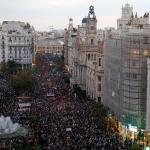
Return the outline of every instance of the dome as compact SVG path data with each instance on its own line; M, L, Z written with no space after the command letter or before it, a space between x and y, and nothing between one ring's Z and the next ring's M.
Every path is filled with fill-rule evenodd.
M82 19L82 23L87 23L87 18L86 17Z

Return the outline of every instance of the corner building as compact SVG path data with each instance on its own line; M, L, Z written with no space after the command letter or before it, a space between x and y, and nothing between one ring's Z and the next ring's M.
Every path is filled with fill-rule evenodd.
M34 38L33 36L35 31L34 30L30 25L31 24L17 21L3 21L2 25L0 27L0 64L1 64L10 60L12 60L20 64L20 69L24 69L31 68L32 66L32 59L34 56Z
M133 7L127 4L122 8L122 14L121 18L117 20L117 30L106 30L105 53L105 95L105 99L104 104L110 108L110 111L116 115L119 121L124 125L126 129L132 127L137 130L136 132L141 129L147 129L146 122L147 118L146 116L148 110L147 108L147 84L148 80L147 75L147 61L150 56L150 30L149 17L149 13L145 13L142 17L138 17L137 12L134 16L133 11Z
M102 39L103 35L103 32L97 31L97 21L93 6L90 6L89 13L87 17L83 18L82 23L82 25L79 25L77 29L73 27L73 19L70 19L68 29L65 30L65 61L69 71L71 75L71 84L72 86L76 85L80 86L82 90L86 91L87 95L96 100L103 101L103 91L102 87L104 74L103 65L103 43L104 43Z

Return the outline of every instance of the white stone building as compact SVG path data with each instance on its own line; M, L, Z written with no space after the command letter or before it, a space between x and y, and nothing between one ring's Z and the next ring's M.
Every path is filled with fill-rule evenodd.
M34 29L27 23L15 21L4 21L0 27L0 63L7 62L9 61L7 60L13 60L19 64L20 64L21 68L21 69L30 68L31 68L32 64L32 59L34 56L34 39L33 37Z
M103 89L102 87L104 74L103 65L103 41L99 41L102 39L102 35L104 35L104 32L99 31L98 33L97 30L97 20L95 15L94 8L93 6L90 6L89 13L87 17L82 19L82 25L78 26L78 28L77 29L73 27L73 19L70 19L69 22L68 31L66 28L65 33L65 61L69 71L72 77L71 78L71 85L78 85L80 86L82 90L86 91L87 95L96 100L103 101Z

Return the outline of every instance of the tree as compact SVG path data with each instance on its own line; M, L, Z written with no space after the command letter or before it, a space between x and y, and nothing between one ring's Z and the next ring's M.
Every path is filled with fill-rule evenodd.
M93 105L91 111L92 109L92 116L94 117L95 121L96 124L101 128L107 129L106 128L108 124L108 120L107 116L108 118L108 113L106 108L99 102L100 103L96 103Z
M15 75L11 76L11 82L12 86L14 89L17 95L18 95L22 94L26 92L31 93L33 93L36 85L36 81L34 77L32 75L31 71L25 71L27 70L23 71L22 71L18 73Z
M107 113L108 115L107 110L101 103L95 103L93 106L92 110L93 114L97 117L103 118L107 117Z
M74 93L76 93L77 97L83 100L86 98L86 91L81 89L77 84L75 85L74 86Z
M65 83L70 84L70 80L69 77L65 76L63 78L65 82Z
M2 66L1 71L4 73L6 73L10 75L10 74L14 74L17 73L18 70L20 66L21 65L16 62L12 60L10 60L6 63L3 63Z

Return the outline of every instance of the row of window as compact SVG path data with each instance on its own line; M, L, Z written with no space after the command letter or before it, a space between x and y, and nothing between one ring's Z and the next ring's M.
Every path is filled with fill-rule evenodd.
M26 58L32 58L30 56L26 55L27 56L17 55L16 54L12 56L11 54L9 57L9 58L21 58L19 59ZM19 57L17 57L17 56L18 56Z
M150 56L150 50L146 50L138 49L133 49L130 51L128 52L131 54L131 58L133 56L142 56L146 57ZM127 55L128 57L128 54Z
M17 53L21 54L22 53L27 54L31 52L28 50L9 50L9 52L10 54L15 53L16 54Z
M26 41L27 42L32 41L32 38L20 37L9 37L9 42L13 42L11 41L15 42L13 41L20 41L18 42L22 41Z
M137 79L138 75L137 73L125 73L126 78L131 78L129 79L133 78L131 79Z
M92 61L95 60L96 62L96 54L87 54L87 59L88 61Z
M101 84L98 84L98 91L101 92Z
M9 37L8 41L10 42L15 41L28 41L26 42L32 41L32 38L22 37L18 36L20 37L15 36L13 37ZM5 38L6 37L2 36L2 40L5 40Z
M47 49L58 50L62 50L64 48L60 47L54 47L48 46L50 47L39 47L36 49L43 49L43 50Z
M98 82L101 82L101 76L98 76Z

